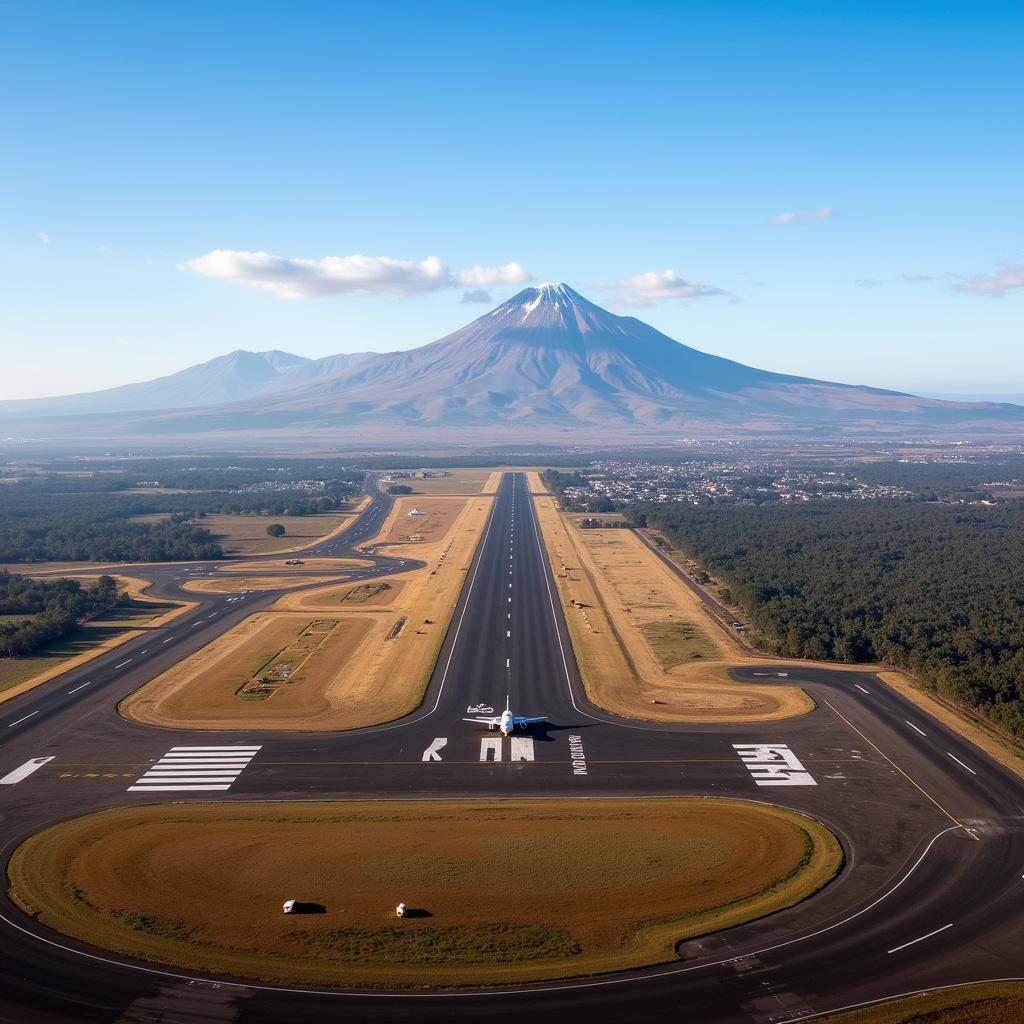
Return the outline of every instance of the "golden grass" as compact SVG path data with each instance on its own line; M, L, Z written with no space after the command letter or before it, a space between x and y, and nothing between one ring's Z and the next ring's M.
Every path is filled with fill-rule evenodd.
M815 706L809 697L796 687L761 687L733 682L726 673L730 665L763 663L744 654L702 608L699 599L628 529L580 529L574 515L560 515L551 496L536 496L534 506L588 697L597 705L625 717L674 722L744 722L777 720L805 713Z
M839 844L825 827L792 811L736 800L529 800L366 803L156 805L103 812L57 825L31 838L16 850L8 868L13 900L45 925L102 948L171 965L277 982L390 987L509 983L597 973L672 960L678 940L730 927L799 902L829 882L843 862ZM324 912L299 916L280 913L285 898L320 904ZM420 913L403 921L393 914L400 899Z
M422 545L442 542L447 536L469 499L448 496L422 498L404 497L396 499L378 534L371 543L375 546L383 544ZM424 515L409 515L414 510L424 513ZM414 550L411 546L408 554L416 557Z
M476 499L430 499L445 504L445 518L437 517L439 540L387 545L381 550L398 557L409 555L425 562L426 567L387 577L388 588L362 602L344 599L365 584L338 584L283 596L270 611L251 617L121 702L124 716L151 725L169 727L331 731L365 727L400 718L419 706L494 499L482 496ZM239 701L234 695L240 673L251 672L252 661L273 644L255 639L264 629L289 631L319 612L339 621L344 642L332 648L329 673L316 674L300 687L279 688L270 699ZM240 578L236 580L191 581L190 589L236 588L271 589L317 582L297 577ZM278 619L286 625L264 625ZM397 636L387 639L401 622ZM381 536L389 535L386 521ZM453 520L448 513L459 509Z
M824 1018L819 1024L1010 1024L1024 1020L1024 984L1014 983L963 986L948 991L927 993Z
M197 520L197 524L210 531L227 556L247 555L284 552L306 547L323 537L337 533L340 527L350 524L354 517L352 511L321 513L305 516L285 516L246 514L213 514ZM266 532L268 526L275 523L284 526L287 534L278 538L268 536Z
M119 706L123 715L137 721L162 727L230 729L300 727L319 717L329 716L339 696L344 693L346 664L370 630L370 621L332 619L313 645L308 642L313 622L309 615L257 613L127 697ZM245 700L238 695L243 688L260 689L252 685L266 672L279 684L266 700ZM285 682L271 668L287 664L293 671Z

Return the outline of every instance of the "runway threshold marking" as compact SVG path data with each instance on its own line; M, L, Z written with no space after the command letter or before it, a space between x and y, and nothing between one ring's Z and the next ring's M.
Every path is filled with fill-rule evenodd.
M906 772L901 768L872 741L843 715L827 699L822 698L823 702L852 730L874 749L898 772L924 796L946 817L959 827L964 828L964 824L952 814Z
M54 759L54 756L45 756L32 759L1 778L0 779L0 785L12 785L17 784Z
M953 927L953 922L946 925L922 936L887 951L888 954L893 954L940 933L952 927Z
M130 792L217 791L226 791L261 749L261 745L248 746L174 746L127 790Z

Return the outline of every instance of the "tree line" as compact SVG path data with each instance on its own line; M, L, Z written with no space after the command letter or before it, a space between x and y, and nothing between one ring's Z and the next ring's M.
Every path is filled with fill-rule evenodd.
M0 620L0 656L9 657L25 655L71 632L81 620L115 607L126 600L112 577L103 575L85 587L77 580L62 579L45 581L0 571L0 615L25 616L31 617Z
M760 647L776 655L851 662L876 660L912 671L938 694L971 707L1009 731L1024 737L1024 504L1018 500L991 507L964 507L880 500L876 502L697 506L666 504L638 506L625 510L632 523L652 526L726 582L734 597L745 609Z

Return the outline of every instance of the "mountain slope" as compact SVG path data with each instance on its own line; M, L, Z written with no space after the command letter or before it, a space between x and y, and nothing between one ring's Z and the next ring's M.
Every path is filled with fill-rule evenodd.
M283 424L293 421L304 424L378 423L452 427L480 425L677 429L719 423L766 431L884 420L926 423L1024 416L1024 409L979 404L940 403L880 389L830 383L757 369L684 346L633 317L619 317L588 301L563 283L527 288L494 310L439 341L408 351L377 356L310 386L278 391L257 406L237 402L231 415Z
M938 401L871 387L853 386L770 372L698 351L675 341L634 317L617 316L595 305L562 283L527 288L490 312L438 341L407 351L378 355L305 360L280 353L237 353L146 385L146 412L120 418L69 416L49 420L34 419L31 433L0 404L0 428L17 436L163 437L200 434L226 441L273 432L280 437L302 435L375 441L412 439L430 431L489 441L512 441L528 437L628 440L692 436L936 436L949 433L1024 437L1024 407L1005 404ZM124 388L75 398L92 403L72 411L113 410L109 398ZM169 394L187 377L189 412L168 410ZM252 372L235 372L251 359L263 362Z
M0 418L11 416L58 416L98 413L119 413L149 410L169 410L210 406L243 399L334 375L368 357L369 353L343 354L314 360L277 350L259 352L237 351L153 380L92 392L36 399L0 401Z

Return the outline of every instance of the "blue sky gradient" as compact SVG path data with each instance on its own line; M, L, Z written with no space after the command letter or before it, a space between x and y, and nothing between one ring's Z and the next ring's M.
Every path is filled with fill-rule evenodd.
M1 4L0 89L5 98L0 147L0 399L62 393L145 379L238 348L282 348L305 355L406 348L434 340L490 307L466 303L458 282L420 294L343 294L287 299L244 283L182 268L215 249L311 260L360 254L416 262L435 255L452 271L517 262L537 280L564 280L601 305L640 317L682 342L764 368L856 383L1024 393L1024 101L1020 63L1024 47L1024 8L1018 3L563 3L475 4ZM629 279L666 269L695 287L650 288ZM486 289L495 305L523 285L510 281Z

